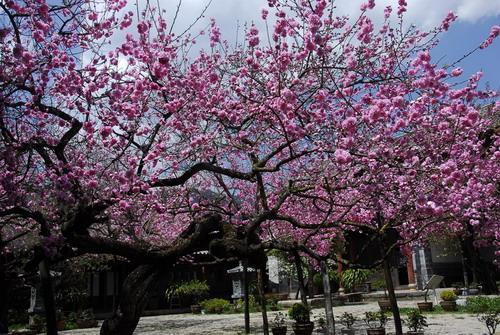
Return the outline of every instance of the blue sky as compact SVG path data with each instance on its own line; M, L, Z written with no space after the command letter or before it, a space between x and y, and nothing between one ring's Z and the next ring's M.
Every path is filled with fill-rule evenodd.
M444 56L443 64L450 64L455 60L461 58L464 54L478 46L488 36L491 26L496 25L500 25L500 16L484 18L474 22L469 22L459 21L454 24L447 33L442 36L440 44L432 51L433 58L437 60ZM500 39L498 38L487 49L479 50L467 58L458 65L464 69L464 75L469 75L479 71L484 71L484 76L482 80L482 84L489 82L492 89L500 90Z
M408 10L405 17L406 23L413 23L422 29L429 29L438 25L448 12L452 11L458 15L458 20L454 22L449 31L442 36L440 45L432 53L434 61L444 57L440 64L450 64L480 44L489 35L490 29L493 25L500 25L500 0L406 0L408 4ZM267 0L213 0L205 15L205 18L195 25L195 32L207 26L209 18L214 17L221 28L222 36L229 41L235 40L237 21L241 27L244 22L255 22L259 28L264 29L260 15L261 9L267 7ZM479 50L459 64L464 70L463 78L480 70L485 74L482 81L482 86L488 81L493 89L500 89L500 37L488 49ZM182 0L182 5L175 31L183 31L201 12L208 0ZM359 15L360 4L368 0L336 0L336 4L339 15L350 15L351 17ZM370 14L375 21L381 22L385 6L390 5L397 9L397 0L375 0L376 7ZM169 13L173 13L178 0L163 0L162 5Z

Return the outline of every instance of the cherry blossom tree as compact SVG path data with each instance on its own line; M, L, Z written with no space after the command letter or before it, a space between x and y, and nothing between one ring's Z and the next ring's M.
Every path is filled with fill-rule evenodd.
M432 62L429 51L437 42L437 35L447 29L456 16L449 14L438 28L426 33L403 24L406 1L400 1L395 15L390 7L385 8L385 21L378 27L368 15L375 5L372 0L362 6L357 20L336 16L333 1L273 1L260 13L268 28L266 33L249 24L243 44L231 50L213 20L206 32L210 51L189 52L191 46L205 35L174 34L161 9L149 2L136 13L127 11L125 0L73 1L54 6L42 0L0 2L2 17L0 29L0 118L2 170L0 177L0 216L18 220L39 237L39 264L47 289L51 287L48 267L59 257L73 257L83 253L120 255L139 265L126 280L119 312L102 326L102 334L132 334L147 300L147 293L159 279L158 264L167 269L183 256L207 248L216 259L237 258L260 262L266 249L276 247L308 253L319 260L327 259L333 240L342 239L343 230L362 231L382 241L388 229L396 229L404 244L423 237L424 233L444 226L460 228L465 220L478 220L486 237L496 234L498 199L495 195L498 170L498 138L493 133L486 148L481 136L491 123L477 111L482 98L495 98L497 93L477 90L478 73L463 87L453 81L462 74L458 67L440 68ZM500 32L496 26L481 47L487 47ZM47 308L47 324L56 324L53 308ZM382 244L381 259L397 246Z

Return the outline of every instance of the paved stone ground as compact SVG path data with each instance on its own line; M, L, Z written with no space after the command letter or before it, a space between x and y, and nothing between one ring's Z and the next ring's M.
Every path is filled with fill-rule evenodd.
M134 334L147 335L233 335L242 334L244 321L242 314L206 315L176 314L141 318L138 328ZM429 326L425 331L425 335L443 335L447 334L460 335L477 335L486 334L486 329L477 319L476 315L464 314L428 315ZM361 318L365 311L378 311L378 306L376 302L371 302L355 305L334 307L334 312L337 317L344 312L349 312ZM251 313L251 324L252 334L262 334L260 313ZM67 331L60 333L67 335L99 335L99 328ZM399 307L416 307L416 303L412 301L399 301ZM392 334L394 330L390 319L388 326L388 334ZM313 309L313 316L322 313L323 309ZM269 319L272 320L276 312L269 312ZM364 329L364 323L358 322L359 328ZM292 334L290 323L288 334ZM358 334L367 334L360 330Z
M242 314L206 315L178 314L142 318L135 333L139 335L229 335L242 334L244 321ZM486 329L477 319L476 315L462 314L442 314L428 316L429 327L425 331L425 335L443 335L447 334L460 335L477 335L486 334ZM363 303L363 304L334 307L334 312L337 317L344 312L349 312L361 318L365 311L378 311L378 306L376 302ZM260 313L251 313L251 324L252 334L262 334ZM99 328L67 331L60 333L67 335L99 335ZM412 301L399 301L400 307L416 307L416 303ZM394 333L393 326L390 320L388 326L388 334ZM313 316L323 313L323 309L313 309ZM272 320L276 312L269 312L269 319ZM363 322L358 322L360 329L364 328ZM293 333L289 323L289 334ZM366 334L361 329L358 334Z

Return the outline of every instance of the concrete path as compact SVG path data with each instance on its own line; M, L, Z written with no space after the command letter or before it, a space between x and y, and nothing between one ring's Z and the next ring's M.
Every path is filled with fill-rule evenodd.
M176 314L141 318L138 328L134 334L147 335L231 335L243 334L244 324L243 314L204 315ZM487 333L486 329L477 319L476 315L462 314L428 315L429 326L425 331L425 335L479 335ZM360 318L368 311L378 311L378 306L376 302L370 302L357 305L334 307L334 312L336 317L345 312L349 312ZM260 313L251 313L251 324L252 334L263 334L261 328L262 322ZM99 328L66 331L59 334L72 335L99 335ZM416 307L416 301L399 301L399 307ZM360 321L356 324L360 330L357 334L367 334L361 330L365 328L363 322ZM387 330L389 335L395 331L390 319ZM325 310L313 309L313 316L322 314ZM275 312L269 312L269 321L273 319ZM292 335L291 322L289 320L289 335Z

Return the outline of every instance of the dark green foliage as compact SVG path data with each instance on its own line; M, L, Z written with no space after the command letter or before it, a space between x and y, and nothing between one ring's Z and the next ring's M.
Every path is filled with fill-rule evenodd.
M202 301L201 304L203 308L207 313L212 314L220 314L224 312L228 312L230 310L231 304L228 300L223 299L219 298L212 298L214 299L210 299Z
M345 289L351 290L357 285L359 285L365 282L369 279L372 274L372 271L368 269L348 269L342 273L341 281Z
M496 312L500 313L500 297L493 297L495 298L477 296L479 297L471 297L467 298L465 307L467 312L474 313Z
M303 323L311 321L310 320L310 307L305 305L301 303L295 303L289 308L288 313L289 317L299 323Z
M180 283L181 284L172 285L166 290L165 295L166 299L170 300L173 298L177 298L181 300L187 300L189 304L190 302L197 304L201 300L209 296L209 287L206 281L192 280L191 281Z

